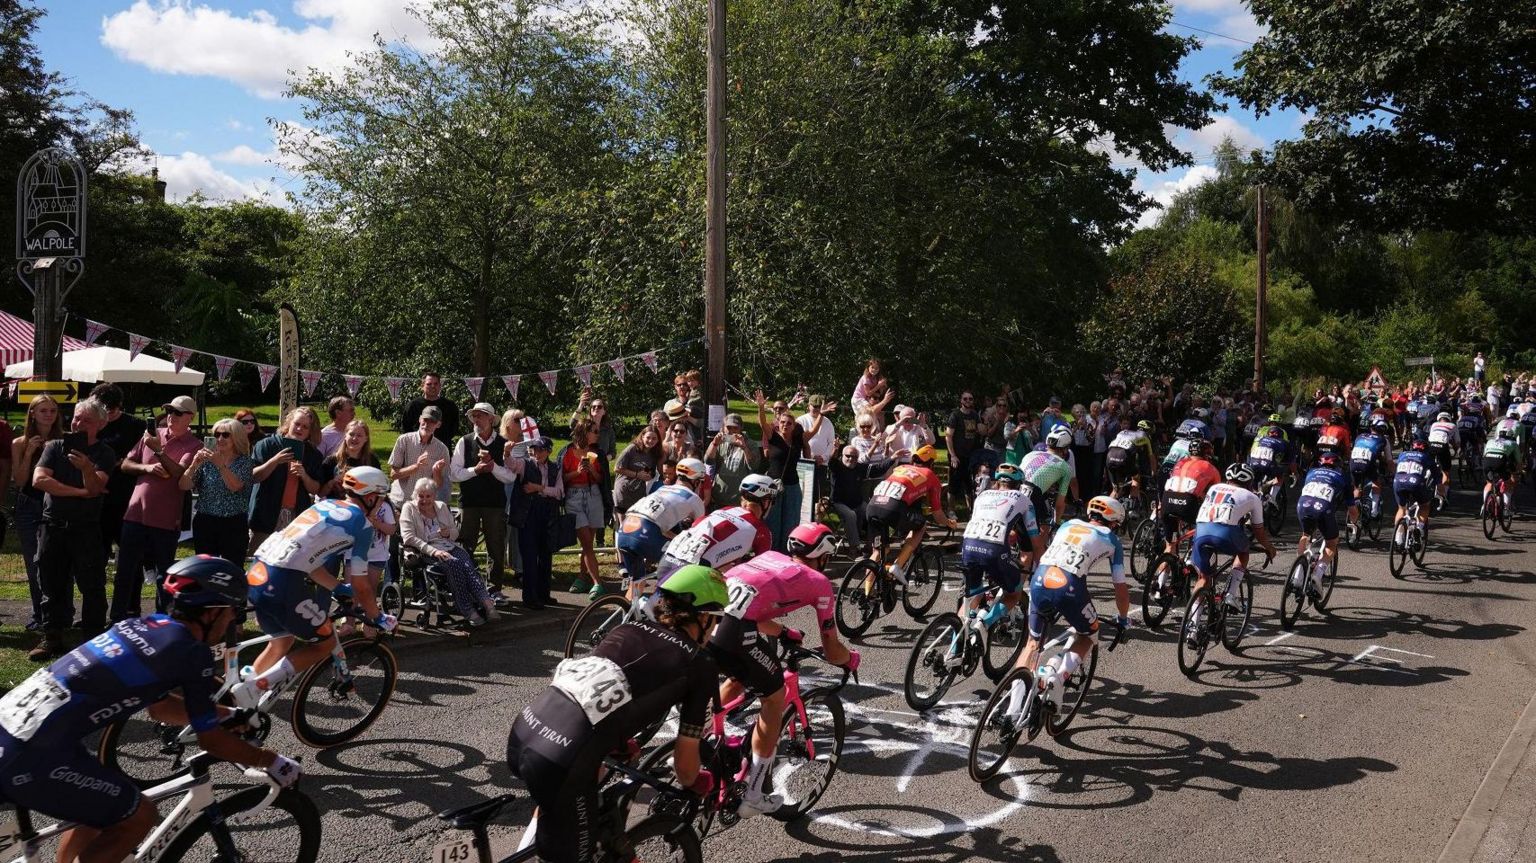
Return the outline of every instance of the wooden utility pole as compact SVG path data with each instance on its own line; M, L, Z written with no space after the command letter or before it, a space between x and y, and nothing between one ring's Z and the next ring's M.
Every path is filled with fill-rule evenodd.
M1258 261L1255 320L1254 385L1256 389L1262 389L1264 380L1264 360L1266 345L1267 263L1267 245L1268 221L1265 197L1265 188L1262 184L1257 187L1257 224L1256 228Z
M728 265L726 235L726 202L727 194L725 121L726 75L726 0L708 0L707 27L708 31L706 173L707 197L705 295L705 326L707 357L706 396L708 405L724 404L726 400L725 377L725 281Z

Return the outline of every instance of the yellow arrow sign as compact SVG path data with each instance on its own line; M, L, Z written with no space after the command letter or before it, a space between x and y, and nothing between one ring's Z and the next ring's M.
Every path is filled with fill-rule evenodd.
M23 403L29 402L32 397L40 395L46 395L51 397L57 402L64 404L72 404L77 401L81 385L75 382L22 381L19 385L18 400Z

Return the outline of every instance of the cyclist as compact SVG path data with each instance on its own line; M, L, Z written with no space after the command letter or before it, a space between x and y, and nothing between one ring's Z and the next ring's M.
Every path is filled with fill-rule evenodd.
M158 822L155 804L142 794L127 775L105 765L82 745L85 737L144 706L153 720L175 726L192 725L200 747L218 758L262 769L285 788L300 777L300 765L270 750L258 748L219 726L244 722L247 712L214 705L216 665L210 646L223 643L225 632L243 607L246 590L243 570L221 558L198 554L168 567L163 587L170 601L169 612L121 621L26 679L0 698L0 799L80 826L65 834L57 854L59 860L116 861L126 859Z
M1278 484L1282 478L1292 473L1295 469L1296 453L1289 442L1283 427L1273 422L1262 428L1247 456L1246 463L1262 482L1265 492L1272 485Z
M661 721L675 704L680 708L678 732L672 748L674 772L679 783L703 795L713 786L714 777L700 765L699 742L705 732L710 702L718 690L718 671L713 657L702 646L729 598L723 576L706 565L688 565L677 570L657 592L653 608L656 621L638 620L617 627L585 657L561 661L550 684L519 712L508 735L507 760L512 772L523 780L538 807L524 841L531 836L540 859L554 863L584 863L593 860L601 766L604 758L645 729Z
M726 583L729 598L708 647L722 673L730 678L720 689L721 704L730 703L747 687L761 700L743 798L737 811L743 818L775 811L784 803L780 794L763 794L763 780L771 770L780 734L786 696L782 668L773 645L759 638L778 638L787 629L775 619L807 606L815 609L823 652L829 664L857 669L858 655L849 651L838 638L833 617L835 590L822 571L835 546L833 531L819 522L796 526L787 540L788 555L770 551L732 569ZM804 635L789 629L785 637L798 642Z
M1086 580L1088 573L1101 561L1108 559L1117 612L1116 622L1122 628L1129 625L1130 595L1126 585L1123 548L1116 531L1126 515L1124 505L1112 497L1100 495L1091 499L1087 506L1087 520L1073 519L1063 523L1043 556L1037 561L1030 585L1029 640L1014 667L1033 668L1044 634L1047 618L1059 615L1076 635L1070 649L1063 654L1061 668L1048 672L1043 668L1036 671L1035 682L1044 689L1049 683L1048 674L1070 675L1078 668L1093 646L1099 625ZM1018 715L1028 694L1026 680L1015 681L1010 694L1009 714Z
M1410 448L1402 452L1397 458L1393 481L1393 488L1397 506L1394 524L1405 517L1409 504L1415 502L1419 503L1419 521L1426 537L1430 513L1430 499L1434 484L1431 478L1433 469L1431 459L1426 451L1427 442L1423 434L1417 434L1410 440ZM1398 543L1398 538L1394 533L1393 543Z
M1321 424L1315 428L1312 424L1312 417L1304 410L1298 410L1297 414L1292 423L1291 440L1295 447L1297 460L1309 459L1314 451Z
M1464 447L1473 452L1479 452L1486 443L1486 430L1488 423L1488 409L1480 397L1474 394L1470 399L1459 406L1458 430Z
M1221 475L1212 462L1214 451L1212 444L1203 440L1195 442L1191 456L1181 459L1173 468L1164 484L1161 528L1165 539L1164 549L1165 553L1176 553L1180 536L1187 525L1194 525L1201 503L1210 487L1221 480Z
M678 461L675 467L675 481L642 498L627 510L616 539L620 562L620 577L631 579L628 598L632 599L638 583L647 580L647 566L659 562L667 543L705 515L706 507L696 492L700 482L708 478L708 469L704 462L693 458L686 458Z
M1512 405L1507 411L1505 416L1496 423L1494 430L1497 437L1497 432L1506 430L1510 432L1510 439L1516 442L1522 456L1526 451L1526 441L1525 428L1521 422L1518 407Z
M1441 411L1427 430L1427 450L1438 473L1436 495L1434 508L1437 513L1444 502L1450 481L1453 454L1459 449L1461 441L1458 429L1449 412Z
M1319 432L1317 440L1318 451L1331 451L1342 457L1351 452L1351 434L1348 427L1345 411L1341 408L1333 408L1327 422Z
M1210 412L1203 408L1194 408L1175 430L1175 436L1192 440L1197 439L1212 440L1213 432L1210 425Z
M941 483L931 466L936 457L934 447L925 444L912 453L912 464L897 465L875 488L866 510L869 525L877 531L887 528L903 539L895 560L890 562L880 561L895 580L904 586L907 582L907 570L911 557L917 550L926 532L926 519L922 507L925 499L939 524L958 529L959 523L943 512Z
M1300 535L1298 542L1298 554L1303 553L1309 544L1311 532L1320 530L1325 540L1324 551L1314 567L1308 587L1309 595L1315 600L1320 593L1322 580L1337 553L1339 530L1336 517L1336 507L1347 501L1347 524L1352 531L1358 529L1358 505L1354 487L1338 453L1328 450L1319 452L1316 464L1305 476L1297 503L1297 513Z
M986 621L989 626L1003 614L1016 608L1021 597L1023 566L1031 566L1044 552L1045 540L1039 528L1029 493L1022 490L1024 477L1022 469L1013 464L1003 464L993 473L994 487L977 496L972 514L962 539L961 564L965 579L965 598L963 605L971 616L976 614L985 590L984 576L1003 589L1002 602L993 606Z
M256 550L255 561L247 573L250 603L263 633L274 636L253 665L254 675L233 686L229 693L238 707L256 708L260 702L270 703L288 680L330 656L339 645L328 615L332 591L342 582L338 575L345 557L347 573L354 578L366 577L373 530L366 516L390 487L386 475L378 468L361 466L348 469L342 480L345 499L322 500L300 514L287 527L268 536ZM380 613L376 605L363 609L376 626L388 632L396 626L395 617ZM373 600L358 594L359 603Z
M1229 572L1229 580L1225 593L1229 605L1239 602L1238 591L1233 589L1240 581L1249 564L1250 544L1248 533L1244 529L1245 522L1266 553L1265 566L1274 558L1276 550L1264 526L1261 498L1253 491L1258 477L1246 463L1232 463L1223 473L1223 482L1212 485L1207 491L1196 518L1195 534L1191 548L1191 561L1197 572L1195 593L1204 588L1212 568L1212 556L1216 554L1232 554L1238 559Z
M1386 419L1379 417L1373 417L1369 428L1356 439L1351 450L1350 471L1354 484L1357 503L1364 498L1365 488L1379 479L1393 462L1390 443L1388 439L1390 427ZM1379 495L1367 502L1374 516L1379 514Z
M772 544L771 533L764 520L782 489L780 482L762 474L748 474L740 484L740 506L720 508L675 536L665 549L657 568L658 586L664 585L669 575L687 566L700 563L723 571L733 563L768 551Z
M1075 495L1075 471L1068 459L1073 435L1065 427L1059 427L1048 434L1046 442L1047 450L1043 452L1037 450L1026 455L1021 468L1024 474L1024 482L1034 508L1037 525L1043 530L1047 524L1059 524L1064 515L1069 493ZM1055 496L1054 515L1052 519L1046 505L1047 494Z
M1152 477L1155 458L1149 434L1152 427L1148 421L1141 419L1134 428L1120 430L1112 440L1105 454L1105 464L1112 488L1118 497L1119 488L1129 483L1132 497L1140 498L1144 483L1149 481Z
M1495 437L1488 442L1482 453L1486 480L1483 496L1484 501L1493 492L1499 480L1508 480L1513 484L1519 481L1523 465L1518 444L1515 437L1517 431L1502 427L1495 432ZM1503 504L1507 509L1511 504L1510 495L1506 494Z

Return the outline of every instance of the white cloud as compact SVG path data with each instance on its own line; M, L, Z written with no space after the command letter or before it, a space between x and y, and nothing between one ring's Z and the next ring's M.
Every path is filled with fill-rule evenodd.
M276 98L284 91L289 71L313 67L329 71L345 66L347 53L368 50L375 32L392 42L404 39L420 42L427 36L421 22L406 11L411 0L294 0L292 9L309 24L298 29L282 25L271 12L259 9L244 15L187 0L135 0L132 7L103 19L101 42L120 57L160 72L218 77L235 83L264 98Z
M1260 25L1254 17L1245 11L1241 11L1230 15L1224 16L1213 29L1228 36L1250 42L1256 42L1266 35L1268 31L1267 27Z
M1229 115L1217 115L1205 126L1196 130L1180 130L1175 138L1175 143L1182 149L1189 151L1196 160L1207 158L1225 138L1230 138L1241 151L1266 148L1268 142L1255 131Z
M1205 165L1197 165L1186 170L1184 174L1174 179L1165 179L1150 187L1144 187L1138 174L1137 187L1155 201L1157 205L1143 213L1136 224L1137 229L1153 227L1161 217L1162 213L1178 194L1198 186L1217 177L1216 168Z
M245 144L241 144L231 149L215 154L211 157L213 161L241 165L261 165L273 162L276 157L277 153L259 151Z
M251 131L251 126L235 118L232 118L226 121L225 128L232 131Z
M264 179L242 180L217 168L209 158L196 152L187 151L177 155L156 155L134 169L147 173L150 167L158 168L160 178L167 183L167 200L180 201L198 193L212 201L229 201L245 199L265 200L269 203L282 204L282 197L274 183Z

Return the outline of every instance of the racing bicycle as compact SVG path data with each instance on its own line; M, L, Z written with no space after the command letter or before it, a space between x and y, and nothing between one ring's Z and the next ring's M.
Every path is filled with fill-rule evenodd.
M638 584L628 575L621 580L619 592L605 595L593 601L577 615L566 638L564 654L567 658L585 656L619 625L646 618L644 607L651 593L647 588L654 588L655 576L651 575ZM633 588L633 598L627 598Z
M1318 589L1314 595L1311 575L1317 563L1322 557L1326 542L1320 530L1311 535L1308 546L1295 560L1288 573L1282 593L1280 608L1282 630L1291 631L1309 600L1318 611L1326 611L1336 581L1340 554L1336 551Z
M881 524L876 544L878 553L863 557L850 565L840 583L836 598L835 620L839 633L848 638L862 636L876 619L894 610L898 600L914 620L922 620L938 599L943 590L945 545L923 544L912 554L906 574L907 584L901 585L881 562L891 560L891 528Z
M1190 597L1181 625L1177 646L1178 665L1186 676L1193 677L1201 665L1210 645L1218 640L1235 655L1246 633L1253 606L1254 579L1249 571L1240 569L1241 577L1234 585L1231 578L1236 560L1235 556L1215 566L1204 585ZM1186 584L1199 576L1197 572L1189 572L1183 580Z
M947 612L936 617L919 635L910 652L905 673L904 692L907 703L915 710L924 710L936 705L957 679L968 678L979 666L983 667L988 678L995 682L1011 668L1027 640L1027 618L1021 613L1029 595L1024 593L1021 605L1010 613L1003 608L1001 587L995 587L984 594L981 608L967 611L965 619L955 612Z
M1492 492L1486 495L1480 512L1483 532L1487 539L1492 540L1500 527L1506 533L1510 533L1512 522L1512 508L1506 501L1511 500L1515 484L1506 477L1501 477Z
M1408 505L1405 516L1396 522L1389 552L1389 565L1392 575L1402 579L1407 560L1411 557L1418 566L1422 568L1427 544L1427 535L1419 518L1420 504L1415 501Z

